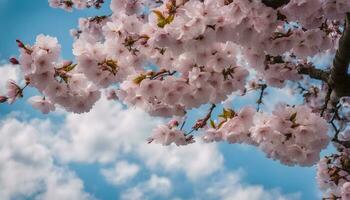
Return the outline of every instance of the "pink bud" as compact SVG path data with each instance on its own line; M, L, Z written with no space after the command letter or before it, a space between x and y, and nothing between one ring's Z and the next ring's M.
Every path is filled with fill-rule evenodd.
M180 124L179 123L177 120L173 119L172 120L168 122L168 126L171 128L176 127Z
M9 62L13 64L14 65L18 65L19 63L19 61L15 58L13 57L9 59Z
M0 96L0 103L5 103L6 102L8 98L5 96Z
M25 48L25 46L23 42L17 39L16 41L19 48Z

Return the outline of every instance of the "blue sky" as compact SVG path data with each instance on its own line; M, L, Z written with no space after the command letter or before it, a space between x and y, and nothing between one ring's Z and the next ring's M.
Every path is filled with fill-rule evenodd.
M150 131L160 120L148 116L140 111L132 109L124 110L120 104L101 100L91 113L78 116L60 111L45 116L31 108L25 98L10 106L0 104L0 140L17 142L16 138L27 134L36 138L23 144L38 147L48 152L45 158L53 161L39 164L46 170L37 170L31 168L31 164L24 164L23 159L9 158L8 162L0 157L0 176L2 167L8 169L8 179L0 178L0 199L50 199L50 195L63 195L64 191L76 195L73 199L87 199L94 198L104 200L135 198L141 195L143 199L221 199L241 198L265 200L272 199L320 199L315 178L316 172L315 167L307 168L283 166L278 162L267 159L262 152L254 148L240 145L218 144L197 144L192 147L176 148L145 144L145 140ZM36 36L41 33L57 37L62 46L62 57L72 60L71 47L73 41L69 34L69 29L76 28L79 17L109 14L108 1L100 11L92 10L75 11L71 13L49 7L47 0L0 0L0 43L1 78L5 79L8 71L19 71L12 66L5 65L7 59L18 54L15 40L20 39L26 43L33 43ZM277 101L276 94L283 100L295 102L286 91L273 90L267 98L268 106ZM249 103L254 103L257 94L253 94L243 99L234 100L234 107ZM206 106L198 111L193 111L191 121L205 111ZM7 151L27 153L21 146L16 146ZM5 152L6 142L0 142L0 154ZM32 89L25 92L26 97L37 92ZM11 177L11 173L24 175L19 177ZM20 179L12 185L12 178ZM0 80L0 91L4 86ZM57 190L49 189L53 184ZM27 189L17 189L22 186ZM8 163L15 163L10 167Z

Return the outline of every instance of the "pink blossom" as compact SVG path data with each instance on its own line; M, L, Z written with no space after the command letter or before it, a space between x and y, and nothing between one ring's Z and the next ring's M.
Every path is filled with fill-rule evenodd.
M8 80L6 85L7 91L7 100L9 104L11 104L15 102L18 98L22 97L23 93L22 95L22 89L17 84L14 80Z
M38 96L33 96L28 100L31 105L36 109L40 110L43 114L47 114L55 110L55 106L48 100L42 97Z

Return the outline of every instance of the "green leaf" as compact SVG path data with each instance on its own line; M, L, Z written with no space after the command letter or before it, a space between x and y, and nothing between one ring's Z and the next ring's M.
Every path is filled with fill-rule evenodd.
M295 123L297 115L296 111L295 113L293 113L290 117L290 122L291 120L294 124Z
M164 17L163 13L161 11L157 10L153 10L152 12L157 16L157 26L164 29L165 25L169 24L173 21L175 16L172 14L171 13L168 17Z
M226 118L225 120L220 122L217 127L217 129L220 129L225 122L227 122Z
M211 118L210 120L210 124L212 128L216 129L216 127L215 123Z
M142 74L133 79L133 81L134 83L139 85L143 80L147 78L148 77L144 74Z

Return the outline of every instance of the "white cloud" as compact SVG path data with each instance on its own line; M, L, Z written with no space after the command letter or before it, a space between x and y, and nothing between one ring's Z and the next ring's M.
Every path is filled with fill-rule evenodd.
M335 53L331 51L325 51L327 52L322 52L318 54L311 58L309 58L309 61L313 63L316 67L323 68L327 68L331 66L333 61L333 59L335 55Z
M64 162L87 162L114 163L116 159L122 155L134 155L144 161L150 169L155 170L160 169L171 172L183 171L192 180L207 176L222 168L223 162L223 157L217 147L217 144L205 144L198 142L194 144L182 147L170 146L165 147L157 144L147 144L146 140L151 133L153 128L162 121L157 118L152 118L145 113L139 110L130 108L125 110L118 103L101 99L95 106L91 112L81 115L71 114L67 114L64 127L63 128L54 144L55 151Z
M209 200L211 199L230 200L237 200L235 199L244 200L293 200L300 199L300 194L282 195L280 191L276 190L265 190L262 186L258 185L246 185L242 184L240 172L231 173L233 172L229 172L222 175L222 176L206 185L204 192L202 191L197 192L198 196Z
M166 177L161 177L156 175L152 175L150 179L143 185L144 190L151 191L160 195L164 196L168 195L171 191L172 184L171 183L170 179L169 179Z
M0 66L0 77L1 75L0 82L0 95L4 95L6 92L6 86L7 80L11 79L17 82L21 79L20 78L21 74L19 69L18 66L16 66L9 64L5 64Z
M21 198L35 197L41 200L58 200L62 199L73 200L81 200L92 199L91 196L83 191L83 182L67 169L60 167L54 164L54 160L50 150L42 140L39 134L49 134L51 123L48 121L32 121L28 123L22 123L15 119L7 119L0 123L0 199L5 200Z
M195 143L190 145L178 147L174 146L163 147L159 145L155 144L148 145L146 144L141 146L138 150L141 157L147 165L152 169L158 170L160 169L164 170L168 172L179 171L183 171L191 180L195 180L200 178L205 177L219 170L223 167L223 156L218 149L217 144L205 144L198 141Z
M132 178L136 176L140 169L140 168L138 165L129 163L130 162L124 161L118 161L113 168L103 169L102 168L101 173L109 183L116 185L120 185L125 183L132 179Z
M102 99L96 104L91 112L79 115L75 114L67 114L63 130L60 134L59 142L57 142L55 147L62 160L66 161L87 162L97 162L106 163L115 161L119 154L124 154L132 151L135 149L135 145L142 143L146 143L146 139L151 132L153 127L160 122L159 120L150 117L145 113L136 109L122 109L122 105L118 103Z
M285 103L291 105L297 105L302 103L302 98L298 95L296 91L295 91L291 88L281 88L283 89L275 88L269 88L269 92L265 95L263 99L263 103L265 111L270 112L272 112L277 104L280 103Z
M152 174L149 180L145 182L141 183L134 187L129 189L124 193L121 195L121 199L126 200L137 200L150 199L154 197L165 197L169 196L170 192L171 192L172 186L171 180L166 177L161 177L154 174Z
M279 191L267 191L261 186L243 185L239 176L235 173L225 173L224 159L216 144L205 144L198 141L194 144L181 147L172 146L166 147L155 144L147 144L146 139L155 125L160 123L160 119L152 118L141 111L133 109L123 109L121 105L112 101L100 100L90 113L80 115L70 114L63 115L65 123L55 125L48 120L33 120L29 122L20 122L15 119L6 119L0 126L0 198L5 200L15 197L36 195L39 199L47 200L65 199L84 200L93 198L83 190L83 182L68 169L54 163L54 157L65 163L77 162L88 163L116 163L114 167L101 170L101 174L112 184L119 185L127 182L130 187L122 194L121 199L151 199L155 197L160 197L164 199L172 199L172 188L181 182L172 183L171 179L164 176L164 171L171 176L179 172L184 173L191 181L186 184L192 184L196 192L192 199L213 199L268 200L273 199L278 200L297 199L293 197L283 196ZM136 182L137 178L134 178L144 165L150 173L160 172L163 176L151 175L150 179L144 182ZM115 162L119 159L132 156L145 163L138 165L123 161ZM220 179L212 181L212 175L217 176L217 172L224 173ZM131 179L136 181L131 183ZM199 190L196 185L200 185ZM54 129L58 127L58 131Z

